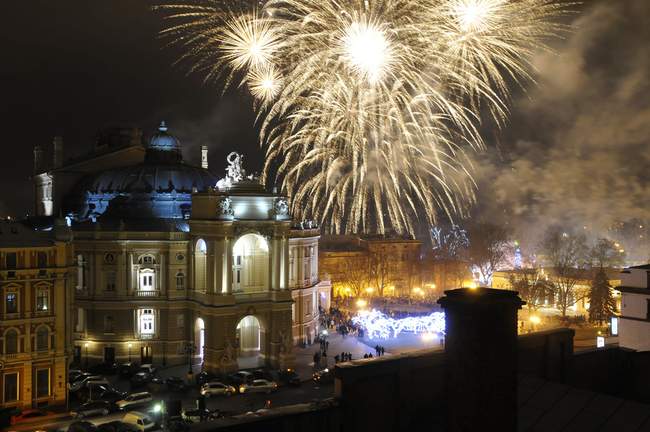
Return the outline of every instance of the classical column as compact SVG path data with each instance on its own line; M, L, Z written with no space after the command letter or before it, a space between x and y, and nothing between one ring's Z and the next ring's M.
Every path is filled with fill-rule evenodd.
M214 292L220 295L224 293L223 287L224 285L224 279L225 275L224 270L226 257L225 256L226 251L225 246L226 241L224 237L220 237L213 241L214 245L214 256L212 260L212 265L214 269L213 276L213 280Z
M222 292L227 294L231 294L232 292L233 254L234 239L228 236L224 238L225 248L225 256L223 270L223 281Z
M206 289L206 293L212 294L218 291L217 285L215 285L215 240L213 239L208 239L206 242L205 279Z
M483 288L473 289L463 288L445 291L445 296L438 301L445 311L446 335L445 341L446 365L446 381L447 431L463 431L496 430L503 432L513 432L517 430L517 312L524 303L514 291Z

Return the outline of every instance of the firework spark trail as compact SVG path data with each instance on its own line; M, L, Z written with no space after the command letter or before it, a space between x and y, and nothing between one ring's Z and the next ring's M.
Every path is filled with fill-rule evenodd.
M173 12L167 17L177 23L162 32L187 49L184 59L192 60L191 70L206 70L206 80L226 76L226 85L236 78L261 102L256 106L261 123L260 141L266 148L265 181L272 181L273 166L279 164L276 175L290 198L294 217L319 219L334 232L414 232L417 221L433 224L440 210L450 217L462 216L475 197L468 152L485 148L477 129L484 106L497 123L506 120L509 82L530 82L531 56L545 44L546 39L566 29L553 19L567 10L567 6L548 0L349 0L269 0L258 10L234 14L212 0L200 6L167 6L162 8Z

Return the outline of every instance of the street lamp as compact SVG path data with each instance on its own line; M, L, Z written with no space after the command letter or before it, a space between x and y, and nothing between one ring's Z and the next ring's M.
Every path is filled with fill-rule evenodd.
M89 344L87 341L85 344L84 342L85 354L85 368L87 371L88 367L88 348Z
M128 349L128 358L130 364L131 361L131 353L132 343L129 342L127 345Z

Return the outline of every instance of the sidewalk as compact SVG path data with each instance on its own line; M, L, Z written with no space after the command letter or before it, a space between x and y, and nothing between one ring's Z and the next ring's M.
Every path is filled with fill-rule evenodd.
M375 349L366 345L354 336L348 336L344 337L337 333L331 331L328 337L329 344L329 348L327 352L327 367L333 367L335 363L334 356L339 355L343 352L350 352L353 360L363 358L364 354L372 353L374 355ZM314 371L313 354L320 350L320 344L316 343L304 348L294 347L293 351L295 355L296 367L296 371L302 380L310 380ZM319 369L326 367L324 364Z

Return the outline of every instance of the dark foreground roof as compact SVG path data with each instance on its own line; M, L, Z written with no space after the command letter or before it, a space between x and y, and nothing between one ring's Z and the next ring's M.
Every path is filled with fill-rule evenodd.
M632 432L650 431L650 406L640 403L586 390L578 389L561 384L530 377L519 377L518 426L519 431L552 432L573 431Z

